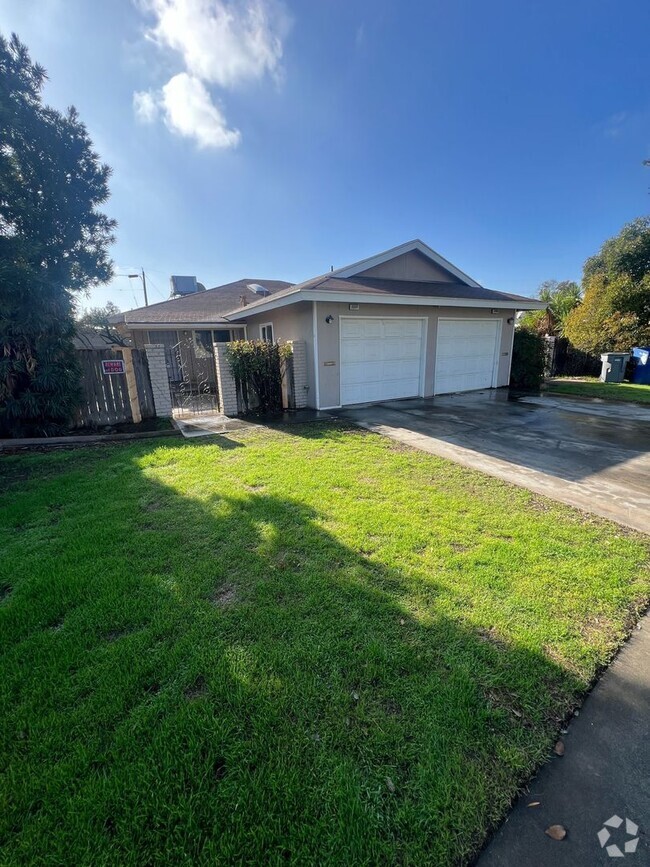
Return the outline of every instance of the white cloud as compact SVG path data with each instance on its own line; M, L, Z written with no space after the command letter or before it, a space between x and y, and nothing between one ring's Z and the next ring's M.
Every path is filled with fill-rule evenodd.
M220 110L213 102L207 88L199 78L183 72L170 79L163 87L161 100L165 115L165 122L171 130L189 138L195 138L200 147L230 148L237 146L241 137L239 130L229 129L225 118Z
M146 8L156 16L156 23L147 33L160 47L174 50L181 54L187 71L203 80L228 89L243 82L261 79L266 74L278 75L283 51L283 40L290 26L289 17L283 5L277 0L250 0L246 2L229 2L225 0L145 0Z
M167 126L185 137L195 138L200 147L226 148L236 146L242 137L238 130L229 129L221 110L212 99L206 84L228 89L269 76L280 80L283 41L290 27L290 20L282 0L139 0L141 7L154 16L155 22L145 33L162 50L180 54L185 70L172 77L159 92L143 91L134 93L133 101L135 116L143 122L153 122L162 110Z
M133 93L133 108L137 119L144 123L151 123L158 117L159 111L159 105L155 94L150 91L142 91Z

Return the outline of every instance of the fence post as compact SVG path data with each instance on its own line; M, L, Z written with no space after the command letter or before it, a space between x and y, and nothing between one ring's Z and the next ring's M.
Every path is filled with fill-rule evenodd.
M238 407L236 383L226 356L226 348L227 344L219 343L213 343L219 401L219 407L222 414L228 416L236 416L238 413Z
M294 403L295 409L301 409L306 407L308 398L307 379L306 344L304 340L288 341L292 348L293 357Z
M172 405L168 374L166 365L164 344L146 344L145 346L156 414L159 417L172 417Z
M142 422L142 417L139 398L131 347L120 347L124 363L127 388L133 422L138 423Z

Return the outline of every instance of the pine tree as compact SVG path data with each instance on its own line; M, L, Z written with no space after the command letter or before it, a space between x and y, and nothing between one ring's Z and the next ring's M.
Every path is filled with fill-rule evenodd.
M109 198L108 180L111 168L101 163L74 107L62 113L42 104L42 89L47 77L44 68L31 60L28 50L14 34L9 42L0 35L0 436L52 435L68 426L79 396L79 376L73 345L75 295L109 280L113 271L107 248L113 241L115 222L97 209Z

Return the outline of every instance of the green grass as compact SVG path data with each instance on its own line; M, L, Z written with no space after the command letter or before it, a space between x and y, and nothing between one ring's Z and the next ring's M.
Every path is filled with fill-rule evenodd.
M566 394L574 396L598 398L606 400L650 403L650 385L637 385L629 383L605 383L598 380L585 378L580 380L571 380L555 379L547 382L547 388L550 393Z
M138 443L0 458L0 546L2 561L0 716L2 747L0 838L1 864L259 864L452 865L467 862L533 769L548 757L558 727L628 632L650 589L648 540L506 484L368 433L305 424L273 432L254 429L211 440Z

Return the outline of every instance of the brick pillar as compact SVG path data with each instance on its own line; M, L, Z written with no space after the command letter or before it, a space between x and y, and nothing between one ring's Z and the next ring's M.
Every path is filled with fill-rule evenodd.
M219 393L219 406L221 413L227 416L236 416L238 413L238 408L236 384L226 356L226 348L227 344L219 343L214 343L214 354L218 389Z
M306 348L305 341L301 340L289 341L292 348L293 356L294 399L295 409L306 408L308 399L307 378L307 367Z
M172 405L168 374L165 357L165 350L163 344L146 344L145 348L147 359L156 415L160 417L172 417Z

